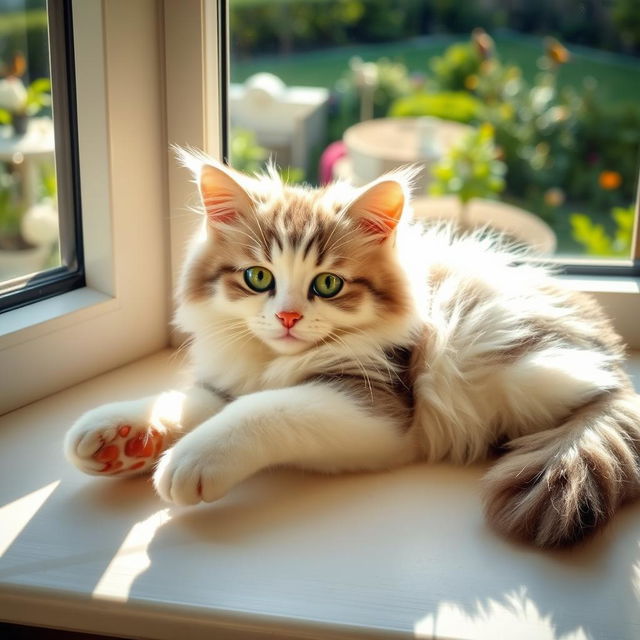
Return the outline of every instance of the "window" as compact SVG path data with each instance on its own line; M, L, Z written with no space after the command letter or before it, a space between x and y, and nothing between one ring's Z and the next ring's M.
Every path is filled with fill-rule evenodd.
M162 7L154 2L115 3L98 0L71 1L73 28L74 69L76 81L78 162L82 208L82 243L84 254L85 286L0 314L0 369L3 373L0 406L1 413L167 346L170 293L167 253L168 212L166 186L168 151L165 124L163 61ZM61 199L62 173L58 165L58 194ZM55 93L55 65L51 59ZM202 147L202 141L187 140Z
M272 155L290 179L321 183L338 176L361 185L399 164L418 163L423 167L417 186L415 209L419 217L455 219L463 227L490 225L548 257L567 263L574 272L638 273L634 269L640 142L640 34L637 3L624 0L581 2L535 2L488 0L482 2L411 0L393 3L382 0L230 0L231 83L230 87L231 161L237 167L253 171Z
M85 286L0 314L0 369L3 373L0 414L167 346L170 339L169 321L172 296L187 240L199 222L196 216L186 215L195 195L188 173L178 166L169 148L171 144L192 145L220 158L226 125L226 61L224 45L225 2L199 0L159 3L149 0L132 3L83 0L71 2L77 109L77 136L85 275ZM615 318L617 327L631 346L640 347L640 296L638 283L629 277L573 277L573 286L593 292Z
M71 6L67 0L44 1L6 0L0 4L0 143L0 309L5 310L82 286L84 282L78 173Z

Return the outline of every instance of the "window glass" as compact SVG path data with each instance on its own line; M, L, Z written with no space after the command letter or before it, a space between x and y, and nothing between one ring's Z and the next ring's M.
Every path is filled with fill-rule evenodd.
M268 0L229 0L231 83L229 92L230 160L238 168L254 172L271 156L290 180L320 184L339 177L361 185L399 164L419 163L423 168L416 190L415 212L426 219L451 218L466 227L488 224L545 254L603 260L631 258L640 150L640 5L634 0L477 0Z
M39 0L0 0L0 295L0 308L40 298L60 289L59 279L68 280L71 272L78 272L76 239L75 210L71 180L71 137L69 88L71 80L67 52L68 25L64 23L69 12L69 2ZM52 81L52 66L56 72Z

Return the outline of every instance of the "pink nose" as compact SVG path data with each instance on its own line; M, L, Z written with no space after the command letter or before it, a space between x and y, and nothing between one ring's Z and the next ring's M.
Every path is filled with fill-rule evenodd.
M293 311L282 311L275 314L285 328L289 329L294 326L295 323L303 317L299 312Z

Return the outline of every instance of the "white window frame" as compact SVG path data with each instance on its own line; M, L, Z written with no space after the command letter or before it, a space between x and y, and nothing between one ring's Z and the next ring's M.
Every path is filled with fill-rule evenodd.
M0 370L2 374L0 414L160 349L169 344L171 302L186 242L200 222L196 215L187 215L188 203L193 203L194 189L187 172L176 164L169 144L192 145L220 158L221 140L221 94L219 90L218 16L221 0L107 0L75 0L73 7L84 247L87 287L0 315ZM640 280L626 277L566 277L574 288L591 292L604 306L631 348L640 348Z
M168 341L167 193L166 188L167 149L164 107L162 5L153 0L77 0L73 2L73 16L81 189L86 277L86 287L0 315L0 368L2 375L0 414L12 409L164 347Z
M223 95L220 90L219 64L224 62L219 59L218 42L219 18L220 10L227 0L165 0L164 9L166 110L168 145L190 146L204 151L218 160L222 160L222 120L221 116ZM168 179L170 218L171 272L171 290L175 291L180 272L186 244L202 222L197 215L185 215L193 204L196 193L191 176L184 168L179 166L172 155L168 165ZM174 345L181 340L174 332L171 339Z

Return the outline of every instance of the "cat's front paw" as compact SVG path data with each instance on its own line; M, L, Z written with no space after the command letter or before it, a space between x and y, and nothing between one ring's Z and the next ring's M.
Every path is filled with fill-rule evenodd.
M85 473L97 475L116 476L134 475L150 471L168 442L167 434L149 424L147 420L136 411L128 411L130 403L116 403L95 409L83 415L71 428L66 435L64 447L67 459Z
M228 460L224 461L212 446L202 447L195 439L191 440L188 436L163 454L154 473L153 480L157 492L163 500L179 505L193 505L202 501L211 502L222 497L235 482L230 471Z

